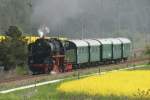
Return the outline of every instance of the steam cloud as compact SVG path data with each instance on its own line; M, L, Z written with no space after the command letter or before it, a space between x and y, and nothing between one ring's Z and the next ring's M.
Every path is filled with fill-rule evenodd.
M42 24L47 24L50 29L52 33L58 32L59 33L63 33L68 36L77 37L77 38L81 37L81 33L85 33L85 37L86 37L109 36L110 34L121 31L129 33L144 32L150 32L150 0L35 0L33 12L34 11L32 18L32 22L38 27Z
M38 30L38 32L40 37L44 37L44 35L46 35L50 33L50 32L49 28L45 25L44 25L40 26L40 28Z

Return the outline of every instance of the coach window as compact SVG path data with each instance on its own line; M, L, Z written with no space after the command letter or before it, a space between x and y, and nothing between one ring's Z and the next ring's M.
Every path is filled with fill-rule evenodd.
M80 53L82 53L82 48L80 48Z
M95 45L95 52L97 52L97 47Z
M94 48L92 48L92 52L94 52Z
M93 47L93 52L95 52L95 47Z
M81 53L81 48L79 48L79 53Z

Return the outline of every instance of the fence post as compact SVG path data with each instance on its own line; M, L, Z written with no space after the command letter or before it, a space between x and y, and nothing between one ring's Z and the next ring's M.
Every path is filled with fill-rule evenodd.
M35 80L35 84L34 91L37 92L37 80Z
M35 79L35 89L36 87L37 79L36 81Z
M80 74L78 69L77 76L79 80L80 78Z

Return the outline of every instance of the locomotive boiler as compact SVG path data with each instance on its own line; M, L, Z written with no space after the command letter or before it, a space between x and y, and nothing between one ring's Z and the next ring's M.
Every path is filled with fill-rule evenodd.
M37 39L34 43L29 44L28 49L29 53L28 64L30 69L34 74L39 73L48 73L52 71L59 72L63 72L64 68L64 50L63 45L61 41L55 38L48 39L40 38L41 39Z

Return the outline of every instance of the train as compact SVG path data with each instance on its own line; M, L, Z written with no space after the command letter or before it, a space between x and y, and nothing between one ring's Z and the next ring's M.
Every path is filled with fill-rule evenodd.
M127 38L122 37L118 37L118 38L92 39L71 39L61 40L57 38L48 38L50 39L41 38L37 39L34 43L30 43L28 47L29 54L28 59L28 63L29 67L33 74L41 73L60 72L71 71L69 70L78 69L84 67L95 65L107 64L112 63L117 63L122 61L126 61L130 57L131 51L131 40Z

